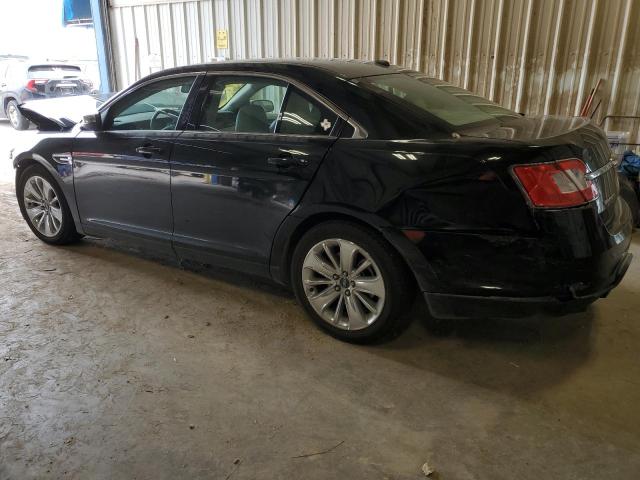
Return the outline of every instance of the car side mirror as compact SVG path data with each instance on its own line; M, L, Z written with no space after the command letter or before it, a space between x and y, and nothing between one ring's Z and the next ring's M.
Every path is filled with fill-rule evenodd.
M99 113L93 113L95 114L84 115L81 126L81 130L94 131L98 131L102 129L101 117Z
M252 100L251 104L254 105L261 107L265 112L266 113L273 112L275 108L273 103L271 100L265 99L260 99L256 100Z

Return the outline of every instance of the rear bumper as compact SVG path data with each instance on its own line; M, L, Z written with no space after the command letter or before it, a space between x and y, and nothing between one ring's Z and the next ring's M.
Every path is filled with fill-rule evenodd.
M581 291L583 284L570 285L566 288L571 294L570 298L561 298L549 296L537 297L515 297L460 295L452 294L423 292L427 304L432 316L442 319L475 318L495 317L500 318L514 318L527 316L539 313L562 314L583 311L586 307L597 299L606 297L612 289L616 287L623 278L632 260L632 254L625 252L615 269L610 282L599 290L590 292L586 294Z
M610 212L616 219L607 227L593 205L573 209L542 212L536 219L540 229L537 235L440 231L425 231L425 237L417 244L412 244L400 233L387 232L387 237L403 255L414 274L433 316L437 318L466 318L495 316L512 317L524 316L541 311L558 312L584 309L590 303L605 296L622 280L633 257L628 253L632 229L629 209L619 200Z

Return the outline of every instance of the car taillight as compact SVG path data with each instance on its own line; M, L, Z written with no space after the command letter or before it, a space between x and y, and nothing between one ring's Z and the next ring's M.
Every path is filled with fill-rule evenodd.
M599 195L596 185L586 178L586 165L580 159L567 159L551 163L546 163L531 165L518 165L513 168L514 173L522 185L532 203L535 207L548 208L557 208L577 206L593 200Z
M38 92L37 86L39 85L43 85L47 83L47 79L29 79L25 87L28 91L34 92Z

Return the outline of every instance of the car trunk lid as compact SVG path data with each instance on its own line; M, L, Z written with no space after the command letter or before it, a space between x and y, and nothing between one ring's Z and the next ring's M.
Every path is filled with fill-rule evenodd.
M594 201L600 214L609 230L615 230L617 214L614 205L619 193L619 184L611 151L603 131L589 119L578 117L539 116L539 117L508 118L498 126L464 132L464 136L492 139L510 140L536 147L562 147L550 150L555 151L553 160L560 160L571 157L578 158L584 162L587 168L586 178L597 186L598 196Z

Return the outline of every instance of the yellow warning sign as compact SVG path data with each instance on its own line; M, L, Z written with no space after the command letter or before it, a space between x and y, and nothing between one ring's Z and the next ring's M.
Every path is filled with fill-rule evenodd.
M227 49L228 47L228 34L227 30L217 30L216 33L216 47L219 49Z

